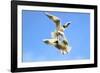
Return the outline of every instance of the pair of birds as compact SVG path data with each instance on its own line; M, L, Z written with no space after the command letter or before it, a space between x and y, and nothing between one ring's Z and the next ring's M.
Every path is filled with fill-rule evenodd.
M64 32L65 28L67 28L70 24L70 22L68 22L63 25L61 23L59 18L53 15L46 12L45 11L45 15L56 24L56 30L55 31L51 33L51 37L53 38L49 39L44 39L43 42L50 45L54 46L59 49L62 54L65 54L70 52L71 48L68 43L68 41L65 36Z

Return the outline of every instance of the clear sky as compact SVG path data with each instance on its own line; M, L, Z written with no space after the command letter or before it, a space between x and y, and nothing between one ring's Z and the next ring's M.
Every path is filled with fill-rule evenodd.
M65 31L65 35L69 42L69 44L72 48L70 52L70 53L63 55L60 53L58 49L52 46L46 44L41 40L46 39L52 38L51 37L51 32L53 32L55 28L55 24L45 15L43 11L35 11L27 10L23 10L22 13L22 21L23 30L22 28L23 37L22 35L23 40L22 38L23 44L22 42L23 46L22 48L23 50L23 62L27 62L44 61L50 61L69 60L90 59L90 14L88 13L83 13L67 12L48 12L51 14L56 16L60 18L62 24L66 23L67 22L71 21L71 23L67 29Z

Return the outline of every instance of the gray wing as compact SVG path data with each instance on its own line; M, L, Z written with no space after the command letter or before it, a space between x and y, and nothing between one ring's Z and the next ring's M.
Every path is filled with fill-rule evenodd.
M57 17L46 12L45 11L45 15L50 19L56 24L56 28L59 28L61 26L60 23L60 19Z

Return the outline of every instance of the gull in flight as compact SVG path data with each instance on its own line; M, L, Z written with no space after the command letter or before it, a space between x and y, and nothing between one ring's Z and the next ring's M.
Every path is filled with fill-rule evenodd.
M46 12L45 13L45 14L49 19L53 21L56 26L56 27L55 31L51 33L52 38L50 39L44 39L43 42L50 45L54 46L59 49L62 54L66 54L66 53L70 52L71 48L69 46L68 41L65 36L64 31L70 24L72 22L68 22L63 25L61 23L59 18Z

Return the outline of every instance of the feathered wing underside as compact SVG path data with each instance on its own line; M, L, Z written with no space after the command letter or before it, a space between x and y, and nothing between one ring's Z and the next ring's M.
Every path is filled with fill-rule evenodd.
M56 24L56 28L58 29L61 25L60 24L60 19L57 17L53 15L46 12L45 11L45 15L50 19Z

